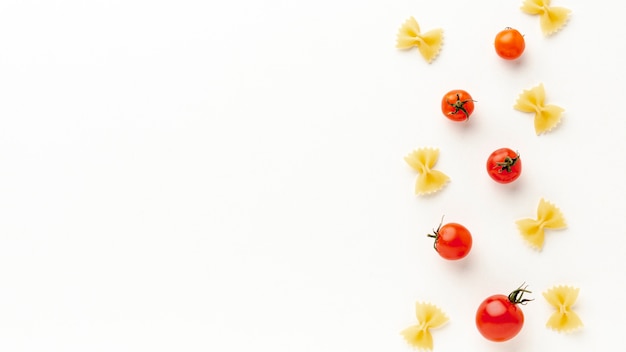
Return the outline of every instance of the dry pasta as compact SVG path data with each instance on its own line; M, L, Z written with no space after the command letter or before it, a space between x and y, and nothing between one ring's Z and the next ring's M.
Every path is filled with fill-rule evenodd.
M443 40L443 29L436 29L421 33L420 27L414 17L411 17L402 24L397 35L397 42L396 47L400 49L409 49L413 47L417 47L420 53L428 63L432 62L440 52Z
M433 338L430 329L439 327L445 324L448 320L448 319L444 312L434 305L429 303L424 303L416 302L415 311L418 323L407 328L402 331L401 334L409 344L420 349L429 350L433 350Z
M579 288L576 288L568 286L555 286L543 293L544 297L551 306L555 308L556 311L552 314L546 324L547 327L559 332L569 332L581 328L583 324L580 318L572 309L573 306L579 294Z
M566 227L566 222L560 210L553 204L541 198L537 210L537 220L528 218L519 220L516 223L521 234L525 241L532 247L541 251L544 243L544 229L561 229Z
M405 157L404 159L412 168L418 172L418 175L415 186L415 194L422 195L436 192L443 188L448 183L449 179L447 175L440 171L432 169L437 161L439 154L439 150L432 148L421 148L416 150L415 150Z
M540 16L540 26L543 34L547 36L555 33L561 29L567 22L571 12L570 10L562 7L556 7L550 6L551 0L525 0L522 5L521 10L528 14Z
M536 134L539 135L547 132L551 130L559 124L564 109L558 106L549 104L545 105L545 90L543 84L539 84L539 85L528 90L524 90L519 96L514 107L515 109L523 112L534 113L534 125Z

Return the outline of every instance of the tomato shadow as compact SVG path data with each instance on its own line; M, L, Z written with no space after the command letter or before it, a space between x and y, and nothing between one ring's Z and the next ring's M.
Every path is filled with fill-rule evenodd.
M477 129L477 123L476 119L480 119L480 115L474 114L467 120L465 121L448 121L456 131L462 131L462 133L469 133L469 131L473 131L473 130Z
M502 67L505 69L509 69L516 70L520 69L520 67L525 66L525 62L528 61L523 53L522 56L518 58L513 60L509 60L499 59L500 65Z
M490 180L491 185L490 187L499 195L498 199L511 199L512 196L518 194L523 191L526 187L526 182L523 172L519 178L512 182L507 184L501 184Z
M515 194L521 192L525 187L526 189L526 179L524 179L522 174L518 179L509 184L501 185L499 186L505 186L501 188L505 188L505 192L512 193L510 194Z
M471 249L467 256L461 259L457 260L447 260L446 262L448 267L450 271L452 271L457 275L466 275L472 272L474 267L476 266L476 262L477 260L473 254Z

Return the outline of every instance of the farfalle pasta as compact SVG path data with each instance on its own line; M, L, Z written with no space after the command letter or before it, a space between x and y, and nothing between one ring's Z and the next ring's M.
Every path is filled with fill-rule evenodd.
M544 229L562 229L566 227L566 222L560 210L553 204L541 198L537 210L537 219L533 219L529 218L518 220L516 224L524 240L532 247L538 250L542 249L544 242Z
M397 42L396 47L400 49L409 49L413 47L417 47L420 53L428 63L432 62L440 52L443 40L443 29L436 29L421 33L420 26L414 17L410 17L406 22L402 24L397 35Z
M519 96L513 108L523 112L534 113L534 125L536 134L539 135L549 131L559 124L564 109L558 106L549 104L550 105L545 105L545 90L543 84L539 84L539 85L528 90L524 90Z
M551 0L525 0L522 5L521 10L528 14L540 16L540 26L543 34L547 36L555 33L561 29L568 21L571 12L568 8L550 6Z
M583 324L580 318L572 309L572 307L576 301L580 289L568 286L555 286L543 293L544 297L550 305L556 309L556 310L550 317L545 326L559 332L569 332L581 328Z
M433 350L433 339L430 330L431 329L440 327L446 323L448 319L444 312L434 305L429 303L424 303L416 302L415 311L418 323L407 328L402 331L401 334L409 344L420 349L429 350Z
M422 195L436 192L443 188L448 183L449 179L447 175L440 171L432 169L438 160L439 150L432 148L421 148L412 152L403 159L418 173L418 175L415 186L415 194Z

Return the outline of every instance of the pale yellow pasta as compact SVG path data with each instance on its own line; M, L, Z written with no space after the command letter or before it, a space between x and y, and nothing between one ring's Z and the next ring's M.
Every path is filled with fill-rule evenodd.
M564 109L558 106L549 104L550 105L545 105L545 90L543 84L539 84L539 85L528 90L524 90L519 96L513 108L523 112L534 113L534 125L536 134L539 135L549 131L559 124Z
M418 173L418 175L415 186L415 194L422 195L432 193L440 190L448 183L449 177L440 171L432 169L437 161L439 154L439 150L432 148L421 148L412 152L403 159Z
M448 321L448 319L444 312L434 305L427 303L416 302L415 311L418 323L407 328L402 331L401 334L409 344L420 349L429 350L433 350L433 339L429 329L440 327Z
M537 210L537 220L529 218L518 220L516 224L524 240L532 247L538 250L542 249L544 242L544 229L562 229L566 227L566 222L560 210L553 204L541 198Z
M400 49L409 49L416 46L421 54L428 63L432 62L440 52L443 40L443 29L436 29L423 33L422 34L418 22L411 16L406 22L402 24L397 35L397 42L396 47Z
M556 310L550 317L546 324L547 327L559 332L569 332L581 328L583 324L580 318L571 308L574 304L579 294L579 288L576 288L568 286L556 286L543 293L543 295L550 305L554 307Z
M522 5L521 10L528 14L540 16L540 26L543 34L547 36L555 33L561 29L568 21L571 11L568 9L561 7L550 7L550 0L525 0Z

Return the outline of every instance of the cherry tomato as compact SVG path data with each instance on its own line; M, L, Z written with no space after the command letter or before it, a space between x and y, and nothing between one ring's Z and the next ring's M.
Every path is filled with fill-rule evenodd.
M450 260L456 260L464 258L469 252L472 246L472 237L468 229L457 223L449 223L442 226L442 222L433 234L428 234L427 236L435 239L434 244L434 248L442 258Z
M522 163L518 153L508 148L501 148L494 151L489 157L486 164L487 172L492 179L499 183L506 184L515 181L520 176L522 169Z
M525 47L525 42L524 38L520 32L515 29L507 27L507 28L500 32L496 35L494 44L496 52L501 58L508 60L512 60L516 59L520 57L524 51Z
M507 296L500 294L493 295L485 299L478 308L476 315L476 325L482 336L489 340L499 342L508 340L516 336L522 329L524 322L524 316L522 311L518 304L523 305L532 300L522 298L523 293L532 293L524 287L520 287L512 292Z
M452 90L445 94L441 103L441 108L444 115L448 118L454 121L467 121L474 110L474 101L469 93L463 90L458 89L456 90Z

